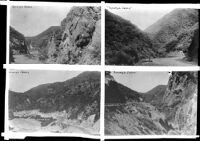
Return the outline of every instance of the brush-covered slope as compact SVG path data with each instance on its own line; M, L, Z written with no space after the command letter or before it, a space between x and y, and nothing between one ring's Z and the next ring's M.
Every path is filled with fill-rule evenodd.
M65 110L69 115L70 119L75 119L77 118L79 114L83 114L83 118L87 119L88 116L95 114L95 120L99 119L100 105L100 73L98 72L84 72L73 78L66 81L62 82L53 83L40 85L29 90L23 93L18 93L11 91L9 91L9 110L13 111L17 111L28 110L38 109L42 112L48 113L52 112L61 111Z
M167 86L165 85L159 85L155 87L149 91L143 94L144 100L145 102L150 103L155 106L159 106L162 105L162 100L166 90Z
M105 103L108 104L123 104L127 102L134 101L140 101L141 99L141 95L137 92L115 81L113 77L110 74L110 72L106 72L106 77L105 82L106 80L105 91Z
M136 63L140 60L144 58L153 57L157 56L156 55L155 51L153 50L151 41L147 35L147 34L143 32L130 22L126 20L121 17L114 14L106 10L105 13L105 58L106 64L111 65L132 65Z
M191 42L191 38L193 37L194 31L194 30L198 28L198 10L196 9L176 9L167 14L155 23L146 29L145 32L149 33L150 36L153 41L154 46L161 54L163 53L172 51L177 50L181 50L186 51L189 46Z
M19 32L12 27L10 25L10 40L9 44L10 50L10 62L13 62L14 61L13 54L27 54L28 52L27 43L23 34Z

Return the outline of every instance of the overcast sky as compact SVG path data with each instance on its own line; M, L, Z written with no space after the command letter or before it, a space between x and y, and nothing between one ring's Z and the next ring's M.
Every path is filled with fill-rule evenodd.
M42 32L51 26L59 26L62 20L65 18L71 7L61 6L57 7L53 6L41 6L43 7L37 6L35 6L31 8L25 8L21 7L15 8L17 7L11 7L10 16L10 25L12 26L21 33L25 35L25 37L28 36L34 36Z
M119 73L115 73L111 72L111 74L117 82L122 84L132 89L133 90L140 92L146 92L159 85L167 85L170 74L169 72L145 72L127 73L123 74Z
M32 88L41 84L57 82L62 82L76 76L82 72L78 71L57 71L39 70L22 70L26 73L21 73L21 71L19 70L10 70L10 74L9 72L10 78L10 86L9 84L10 90L17 92L24 92Z
M160 7L158 6L156 7L151 8L149 7L129 7L125 8L117 7L118 8L108 7L108 9L109 11L120 16L125 19L131 21L131 23L135 24L136 26L142 30L146 29L146 28L154 23L166 14L175 9L169 7L160 9Z

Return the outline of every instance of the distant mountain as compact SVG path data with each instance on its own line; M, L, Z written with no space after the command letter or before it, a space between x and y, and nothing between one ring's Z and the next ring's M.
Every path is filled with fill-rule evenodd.
M37 35L32 37L26 37L27 42L32 45L32 47L37 49L42 48L46 46L48 42L48 38L49 39L55 34L58 32L60 32L61 28L60 30L60 26L52 26L50 27L44 31Z
M145 102L150 103L155 106L160 106L162 103L163 97L165 93L167 86L165 85L159 85L155 87L149 91L143 94L144 100Z
M147 32L151 38L152 39L154 48L155 48L162 53L168 52L176 50L181 50L186 51L189 46L191 42L191 39L194 33L194 29L198 28L198 10L196 9L176 9L171 12L167 14L146 29L145 28L145 32Z
M10 50L10 59L11 57L10 61L13 62L14 62L13 54L28 54L29 52L28 53L27 43L23 34L18 31L12 27L10 25L10 40L9 44Z
M26 37L26 39L30 48L32 47L33 50L38 50L39 52L39 59L43 61L47 58L48 58L49 47L48 46L50 41L54 40L55 39L56 39L55 46L58 47L59 43L60 45L62 35L61 28L60 26L52 26L50 27L41 33L35 36L31 37Z
M146 33L142 31L129 21L126 20L119 16L112 13L107 10L105 12L105 58L106 56L105 60L107 65L133 65L142 59L156 56L156 51L153 49L151 40L150 39Z
M124 103L132 101L141 101L141 95L137 92L115 81L110 74L107 73L106 76L105 94L105 104L112 104L116 103L114 104Z
M83 113L83 116L86 120L90 115L95 114L95 120L99 119L100 115L100 73L98 72L84 72L71 79L67 80L63 82L60 82L45 84L37 86L23 93L18 93L11 91L9 91L9 110L14 111L30 110L34 109L38 109L42 112L46 113L66 110L70 116L71 119L76 119L79 114Z

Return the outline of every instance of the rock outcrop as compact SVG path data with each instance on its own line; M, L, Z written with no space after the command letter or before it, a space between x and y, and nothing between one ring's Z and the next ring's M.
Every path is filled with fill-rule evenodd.
M162 110L165 114L166 121L170 124L171 124L174 129L175 130L171 130L168 134L177 134L194 135L196 134L197 118L197 90L198 76L197 72L173 72L169 80L167 89L163 98L163 105Z
M99 64L100 62L100 50L101 46L100 41L101 43L100 34L101 28L100 24L101 16L100 11L100 7L73 7L67 15L65 19L61 22L62 30L63 28L62 40L60 43L59 47L59 51L56 53L58 57L57 56L56 63L75 64L95 64L95 63Z
M195 30L194 35L192 39L192 41L187 51L187 56L190 61L194 61L198 63L198 59L199 45L199 28Z
M106 10L105 13L105 63L108 65L133 65L139 61L139 60L151 57L151 58L156 56L156 50L153 49L151 40L150 39L147 34L143 32L134 25L129 21L126 20L121 17L114 14Z

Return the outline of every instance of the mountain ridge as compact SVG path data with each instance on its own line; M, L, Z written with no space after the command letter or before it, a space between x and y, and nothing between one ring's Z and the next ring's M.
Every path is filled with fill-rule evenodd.
M23 93L18 93L11 91L9 91L9 110L13 111L17 111L28 110L38 109L42 112L46 113L66 110L66 111L71 113L70 116L72 118L77 118L77 117L80 113L80 111L84 112L84 114L85 118L94 113L96 118L94 119L99 119L100 97L100 73L98 72L84 72L71 79L62 82L39 85ZM92 108L91 109L87 111L88 107Z
M149 36L152 40L154 48L156 48L160 53L164 55L170 51L181 50L185 52L187 52L188 47L191 43L191 39L194 33L194 30L198 28L198 22L199 24L198 17L199 12L197 9L183 8L178 8L174 10L173 10L162 17L156 22L145 29L145 32L147 32Z

